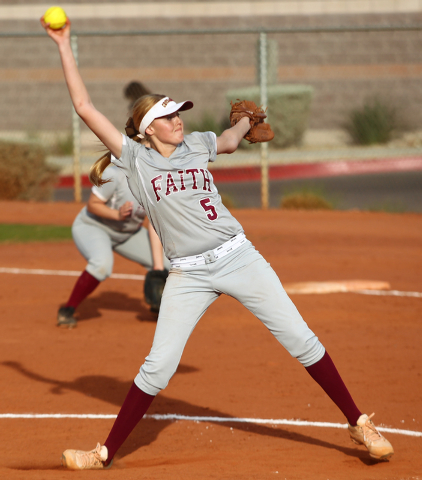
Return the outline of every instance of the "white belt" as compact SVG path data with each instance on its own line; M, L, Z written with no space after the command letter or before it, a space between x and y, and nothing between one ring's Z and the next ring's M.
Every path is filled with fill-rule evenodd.
M223 257L238 248L246 242L246 237L244 233L240 233L218 247L212 250L196 255L171 259L170 262L173 268L188 268L193 266L202 265L215 262L218 259Z

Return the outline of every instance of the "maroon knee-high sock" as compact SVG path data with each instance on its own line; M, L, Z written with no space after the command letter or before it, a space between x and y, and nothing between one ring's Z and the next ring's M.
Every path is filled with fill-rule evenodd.
M113 459L114 455L144 415L155 397L145 393L134 383L133 383L129 391L106 441L104 444L108 450L108 455L107 464Z
M350 394L338 372L331 358L326 351L324 355L317 363L305 368L311 376L323 389L332 400L339 408L346 417L351 425L355 426L361 413L355 404Z
M66 307L72 307L76 309L79 305L89 294L93 292L100 282L94 277L85 270L81 275L77 281L75 285L68 301L66 304Z

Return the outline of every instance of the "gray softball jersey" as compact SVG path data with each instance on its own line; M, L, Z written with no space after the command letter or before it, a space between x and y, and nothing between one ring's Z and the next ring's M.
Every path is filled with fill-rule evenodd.
M179 363L186 343L197 323L210 305L223 293L229 295L238 300L261 320L285 348L306 367L321 359L325 350L314 333L309 328L284 290L275 272L248 240L239 247L207 264L188 265L187 269L171 269L165 286L152 348L135 379L136 386L150 395L154 395L167 386ZM168 159L153 150L124 137L121 159L112 158L113 163L122 168L128 178L129 187L144 209L162 241L167 257L171 259L202 254L218 247L243 231L242 227L223 205L207 166L208 162L216 159L216 135L210 132L186 135Z
M117 210L128 201L133 202L133 208L132 215L128 218L122 221L107 219L93 214L87 211L86 207L80 212L80 216L88 223L92 223L92 220L116 232L127 233L133 233L139 230L145 218L146 214L144 209L134 197L131 192L127 187L127 180L122 170L113 165L109 165L105 170L103 174L103 179L108 179L111 181L99 187L93 186L92 192L108 206L112 209Z
M209 161L215 161L217 153L216 135L212 132L195 132L185 136L183 142L178 145L170 157L166 158L153 149L144 146L124 136L121 159L112 158L112 162L123 170L128 180L129 187L137 201L143 206L164 247L165 255L170 259L200 254L219 246L234 236L243 232L243 228L222 203L221 198L214 184L212 175L207 167Z

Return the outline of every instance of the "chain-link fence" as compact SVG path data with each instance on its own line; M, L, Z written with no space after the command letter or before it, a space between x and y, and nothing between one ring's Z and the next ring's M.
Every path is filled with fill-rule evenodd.
M278 203L277 193L267 189L267 176L273 166L288 161L292 153L285 148L299 146L307 129L322 131L340 130L350 110L359 106L368 98L376 96L399 108L409 129L422 129L421 96L422 64L419 59L422 46L421 25L403 25L227 30L198 30L74 33L72 43L82 75L94 104L123 132L127 120L130 100L124 96L125 87L132 81L140 82L154 93L163 93L179 101L187 99L194 101L195 109L183 114L186 130L213 130L220 133L227 125L230 100L246 94L269 108L269 121L276 131L276 140L268 146L248 146L246 141L234 155L222 155L210 168L222 193L238 207L265 207ZM39 34L0 34L0 139L37 143L46 149L48 162L60 166L62 176L76 177L75 200L81 200L79 177L84 179L91 165L101 154L103 147L85 126L75 117L64 81L57 49L43 31Z

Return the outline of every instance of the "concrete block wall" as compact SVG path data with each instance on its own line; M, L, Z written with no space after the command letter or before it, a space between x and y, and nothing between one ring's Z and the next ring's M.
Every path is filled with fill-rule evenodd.
M227 90L256 84L256 46L258 34L248 34L100 37L79 37L79 65L94 103L119 128L123 129L127 116L127 102L123 96L123 88L129 81L140 80L154 92L167 94L177 100L190 99L196 104L195 109L183 115L187 121L198 120L206 110L220 119L228 112L224 96ZM362 32L269 34L269 38L277 42L278 58L278 82L308 84L315 88L308 127L315 129L334 129L340 127L348 111L361 105L367 98L376 95L397 105L410 128L422 129L422 110L418 107L422 102L422 31L390 32ZM236 16L236 2L190 1L184 3L187 15L170 18L164 15L172 5L179 16L181 1L153 2L151 13L157 5L163 7L163 15L145 18L135 8L133 16L127 2L113 2L128 14L126 18L83 18L77 15L77 8L87 6L82 0L66 2L70 11L76 11L72 24L74 32L100 31L200 29L256 27L305 27L402 24L422 23L422 12L415 2L366 2L366 12L359 11L357 6L363 3L352 0L316 0L307 3L297 0L273 2L245 2L256 7L261 5L264 13L273 4L275 11L282 6L287 13L252 15L241 12ZM43 131L68 130L71 126L71 108L55 45L47 37L10 38L0 36L0 130ZM44 10L45 2L14 0L0 4L0 33L15 32L41 32L38 19ZM90 1L91 6L106 10L104 2ZM220 6L220 13L209 16L207 12L214 6ZM147 11L152 2L136 2ZM303 11L303 4L308 5L308 11Z

